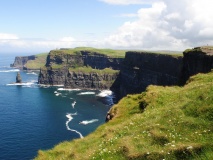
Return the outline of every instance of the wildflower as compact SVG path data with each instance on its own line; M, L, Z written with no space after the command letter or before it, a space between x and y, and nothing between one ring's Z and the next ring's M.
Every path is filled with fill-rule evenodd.
M194 147L190 146L186 148L189 150L190 149L194 149L192 148Z

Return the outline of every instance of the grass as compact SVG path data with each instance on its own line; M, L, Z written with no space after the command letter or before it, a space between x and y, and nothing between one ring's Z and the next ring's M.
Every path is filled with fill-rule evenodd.
M110 68L106 68L101 70L99 69L93 69L92 67L88 67L84 66L83 67L71 68L69 68L69 71L73 72L77 72L90 73L94 72L100 74L115 74L119 72L118 70L114 70Z
M124 58L127 51L132 51L130 50L121 50L105 49L100 49L88 47L76 47L78 48L68 49L52 50L51 53L52 55L61 54L66 54L81 55L81 51L87 51L92 52L89 54L93 55L94 53L98 53L103 54L112 58ZM166 54L176 56L181 56L184 55L180 52L168 51L152 51L136 50L131 50L133 51L149 53L164 54Z
M66 54L77 55L81 55L81 51L85 51L92 52L89 54L93 55L94 53L98 53L103 54L110 57L115 58L124 58L125 56L125 52L127 51L123 50L119 50L105 49L99 49L88 47L76 47L78 48L68 49L52 50L51 53L52 55L59 54Z
M46 60L48 53L40 53L42 54L38 54L37 53L36 58L35 60L29 60L25 66L29 69L35 70L33 69L39 69L45 65L46 61Z
M128 95L111 108L110 112L113 117L109 122L99 127L96 131L82 139L78 139L61 143L50 150L44 151L39 150L38 155L35 159L39 160L58 159L73 159L78 160L85 159L94 159L98 160L102 159L106 160L117 159L121 160L134 159L148 159L152 160L165 159L173 160L180 159L198 160L203 159L213 159L213 145L212 141L213 137L213 72L206 74L199 74L192 77L184 87L171 87L149 86L146 91L140 94L132 95Z

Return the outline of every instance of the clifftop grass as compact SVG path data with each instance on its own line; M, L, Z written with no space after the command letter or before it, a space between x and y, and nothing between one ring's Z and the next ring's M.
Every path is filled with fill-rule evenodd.
M26 64L25 66L29 69L38 69L44 66L46 62L46 60L48 53L43 53L35 55L36 57L36 59L34 60L29 60Z
M100 49L88 47L77 47L72 49L68 49L52 50L51 53L52 55L63 54L67 54L78 55L82 54L79 52L84 51L92 52L91 53L91 55L95 53L98 53L103 54L112 58L124 58L126 52L131 50L121 50L105 49ZM180 56L184 55L180 52L172 51L149 51L137 50L133 50L132 51L141 52L147 53L164 54L176 56Z
M121 100L118 104L114 105L110 111L111 115L113 115L113 119L101 126L93 133L82 139L78 139L68 142L64 142L47 151L39 151L37 159L45 160L52 159L73 159L77 160L88 159L106 160L117 159L121 160L132 159L153 159L151 160L166 159L172 160L181 159L213 159L213 145L212 141L213 137L213 72L206 74L199 74L192 77L184 87L169 87L149 86L145 92L135 95L129 95Z
M90 73L94 72L100 74L114 74L120 72L118 70L114 70L110 68L100 69L102 70L98 69L92 69L94 68L83 66L85 67L70 68L69 69L70 72L74 72L78 73L76 72Z
M53 50L52 49L51 54L66 54L77 55L81 55L80 51L86 51L91 52L91 55L95 53L98 53L103 54L110 57L115 58L124 58L125 56L125 52L127 51L123 50L119 50L105 49L99 49L87 47L76 47L78 48L68 49Z

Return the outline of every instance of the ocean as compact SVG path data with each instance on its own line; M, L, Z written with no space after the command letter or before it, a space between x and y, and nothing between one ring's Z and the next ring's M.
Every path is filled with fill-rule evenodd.
M82 138L95 130L99 126L105 122L105 117L107 112L113 104L113 95L111 91L85 90L67 90L62 87L41 86L37 84L38 72L33 71L21 71L17 69L8 67L15 60L15 55L0 55L0 160L26 160L33 159L37 154L38 150L44 150L53 148L56 145L61 142L78 138ZM17 72L20 72L23 83L20 85L14 83L16 78Z

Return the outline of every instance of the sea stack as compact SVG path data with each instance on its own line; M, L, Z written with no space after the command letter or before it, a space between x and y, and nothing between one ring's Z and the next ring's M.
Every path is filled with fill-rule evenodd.
M22 81L21 77L20 72L18 72L16 78L16 83L22 83Z

